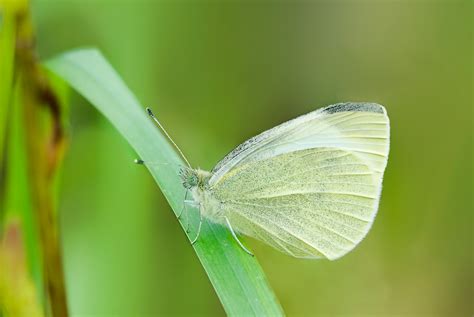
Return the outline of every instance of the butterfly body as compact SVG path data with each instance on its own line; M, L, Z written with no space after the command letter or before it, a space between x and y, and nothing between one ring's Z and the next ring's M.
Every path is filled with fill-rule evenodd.
M194 169L185 167L180 171L183 187L189 191L194 201L198 206L203 216L217 223L223 223L224 220L223 216L222 202L217 199L211 189L210 190L209 180L211 173L200 169Z

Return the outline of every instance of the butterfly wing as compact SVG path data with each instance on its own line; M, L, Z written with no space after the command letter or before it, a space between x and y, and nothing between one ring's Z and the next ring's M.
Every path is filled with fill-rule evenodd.
M225 175L212 189L216 198L221 201L221 210L229 219L235 229L244 234L257 238L283 252L296 257L307 257L335 259L345 254L357 245L369 230L377 209L378 191L373 172L356 156L350 152L333 148L315 148L287 153L270 158L240 165Z
M281 124L254 137L241 144L216 165L212 172L210 184L217 183L222 176L238 165L275 156L293 151L321 147L332 147L349 150L359 157L381 177L386 166L389 149L389 120L385 108L379 104L371 103L352 103L348 102L332 105L312 112Z
M244 234L257 238L283 252L296 257L322 258L335 259L347 253L361 241L370 228L377 211L383 173L387 162L389 129L388 117L383 107L375 104L355 104L350 103L330 106L290 121L265 132L241 145L216 166L210 180L210 189L221 202L222 211L229 219L235 229Z

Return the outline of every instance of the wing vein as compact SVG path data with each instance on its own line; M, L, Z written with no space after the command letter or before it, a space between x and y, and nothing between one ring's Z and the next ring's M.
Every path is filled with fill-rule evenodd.
M256 199L267 199L279 197L293 196L296 195L319 194L330 194L341 195L358 197L368 199L376 199L376 197L365 195L359 193L345 192L323 191L313 191L309 190L307 191L297 191L280 193L273 195L268 195L256 197ZM224 201L222 202L237 201L237 199L236 199L231 199L233 200Z
M256 216L262 218L270 222L276 227L287 233L291 236L302 242L306 245L315 250L319 253L327 257L327 255L316 247L310 244L304 240L294 235L294 234L283 227L274 222L269 220L266 217ZM249 217L242 213L235 213L238 215L245 218L248 221L252 223L256 224L264 230L271 234L276 236L276 234L261 224L254 221L249 218ZM307 251L296 245L287 241L285 242L289 244L305 253L309 254Z
M333 221L338 224L346 227L350 229L358 232L363 234L364 232L356 228L340 222L334 219L328 217L321 214L318 214L317 211L314 211L308 208L304 208L305 210L314 215ZM356 217L356 216L351 215L328 209L322 208L319 210L325 210L331 212L335 212L340 214L346 216L368 223L370 223L370 221ZM274 206L263 205L254 203L245 203L241 202L237 204L266 208L264 209L269 209L273 210ZM287 207L292 208L298 207L295 205L281 204L277 206L280 207ZM345 239L351 242L355 242L343 236ZM325 228L331 231L331 229L324 227Z

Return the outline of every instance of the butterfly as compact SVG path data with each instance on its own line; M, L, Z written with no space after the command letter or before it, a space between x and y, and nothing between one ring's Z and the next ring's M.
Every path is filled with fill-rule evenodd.
M388 158L390 129L388 116L384 107L375 103L362 103L349 102L330 105L281 124L246 141L233 150L210 171L192 168L178 147L178 150L188 164L180 170L182 185L193 198L190 202L198 206L201 220L193 244L198 240L203 217L213 222L227 226L238 243L247 253L252 254L238 238L237 233L255 238L290 256L301 258L325 258L331 260L338 259L356 247L370 230L378 209L382 186L382 181ZM157 123L164 130L149 108L148 112Z

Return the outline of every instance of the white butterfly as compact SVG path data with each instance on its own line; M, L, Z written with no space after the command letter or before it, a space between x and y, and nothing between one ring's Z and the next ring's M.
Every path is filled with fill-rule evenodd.
M230 153L210 172L184 167L181 172L183 186L190 192L200 211L201 217L205 217L211 221L228 226L240 246L250 254L237 237L236 232L253 237L266 243L280 251L295 257L337 259L352 250L367 234L377 212L382 185L382 180L389 153L389 119L383 106L373 103L340 103L323 108L284 123L247 140ZM198 239L201 225L193 243Z

